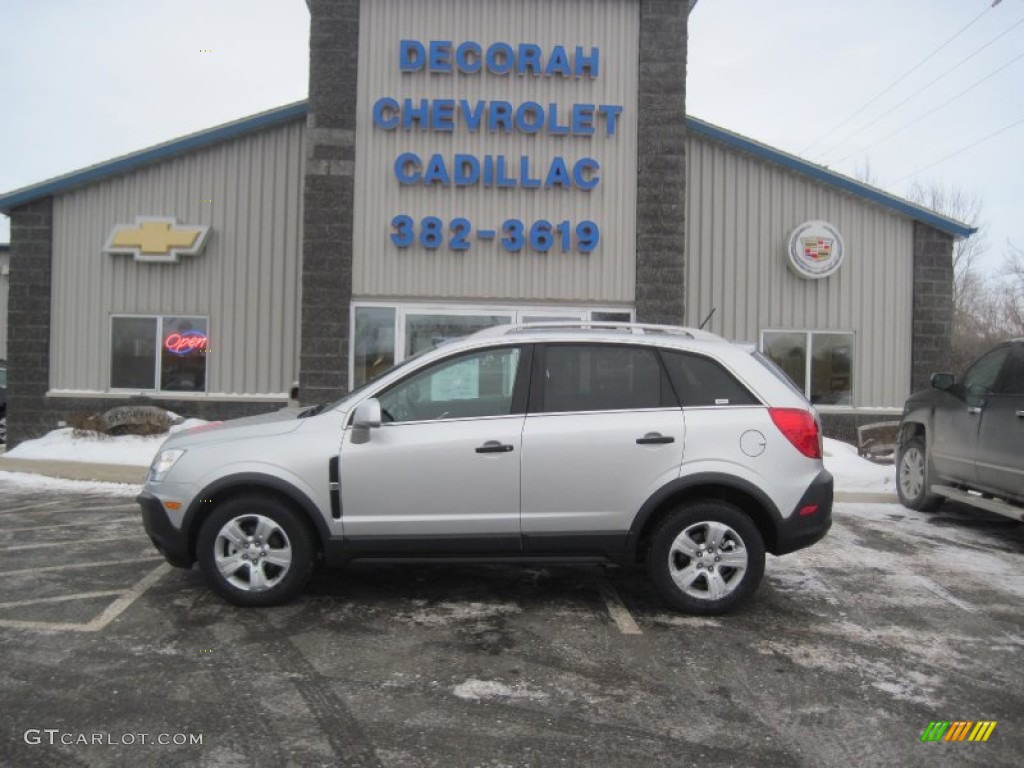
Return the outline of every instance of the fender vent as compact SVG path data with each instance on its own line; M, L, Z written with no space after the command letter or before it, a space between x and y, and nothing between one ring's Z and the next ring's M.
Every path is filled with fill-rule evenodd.
M329 493L331 512L333 519L340 519L342 515L341 508L339 473L339 456L332 456L329 461L329 466L328 470L329 478Z

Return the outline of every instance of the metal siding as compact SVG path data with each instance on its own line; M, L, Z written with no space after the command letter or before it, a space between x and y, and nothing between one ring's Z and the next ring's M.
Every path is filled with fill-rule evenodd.
M236 138L55 197L50 389L105 391L109 386L110 316L120 314L209 316L210 349L207 372L207 392L214 394L279 394L287 392L299 365L302 178L305 158L305 122L300 120ZM204 251L198 256L182 256L178 264L138 263L130 256L104 254L101 249L114 224L132 224L138 215L176 216L180 223L210 225L211 231Z
M778 166L690 133L687 139L687 323L698 325L715 306L717 310L708 328L731 339L759 343L761 330L776 329L854 331L854 403L861 407L900 407L908 393L911 362L913 267L913 221L799 176ZM847 248L844 263L837 275L821 280L806 280L796 276L786 264L786 242L791 231L803 221L818 218L828 220L839 228Z
M355 183L353 293L362 298L387 297L476 300L486 299L632 303L634 299L639 1L609 0L523 1L514 3L480 3L473 0L378 0L361 4ZM584 137L474 133L457 126L454 133L383 131L372 124L372 104L380 97L506 100L515 105L531 99L541 104L557 103L563 113L575 103L623 105L616 136ZM405 74L398 71L398 44L401 39L475 41L481 44L533 42L548 54L555 44L600 48L600 70L598 78L579 80L525 76ZM399 153L411 150L425 158L437 152L448 158L455 154L529 156L544 174L551 157L562 155L570 163L589 155L601 162L601 182L593 191L405 187L394 178L393 163ZM391 218L403 212L417 220L433 214L446 222L464 215L476 229L500 229L503 220L516 217L528 224L539 219L597 222L601 230L601 246L589 256L556 248L544 256L525 249L518 255L506 252L496 240L490 243L470 239L472 249L458 254L444 247L432 252L417 246L399 250L388 239Z

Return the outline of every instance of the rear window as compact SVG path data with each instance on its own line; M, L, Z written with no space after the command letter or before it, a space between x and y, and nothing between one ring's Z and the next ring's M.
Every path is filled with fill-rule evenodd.
M750 405L759 405L758 400L731 374L718 362L703 356L674 351L662 350L662 354L669 376L682 405L686 407L716 407Z

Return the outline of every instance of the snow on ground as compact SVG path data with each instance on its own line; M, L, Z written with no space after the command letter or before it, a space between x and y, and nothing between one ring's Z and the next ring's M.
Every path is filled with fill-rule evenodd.
M824 442L824 461L826 469L833 474L835 481L835 490L846 492L895 493L895 469L893 465L877 464L860 457L855 446L839 441L826 438Z
M116 436L89 436L75 437L73 428L62 428L51 432L40 438L23 442L5 454L9 458L23 459L69 461L148 467L167 435L143 436L132 435ZM170 427L170 433L206 424L202 419L189 419L181 424Z
M141 485L59 479L28 473L0 471L0 481L5 489L19 490L46 491L63 491L79 493L92 493L123 497L134 498L141 490Z

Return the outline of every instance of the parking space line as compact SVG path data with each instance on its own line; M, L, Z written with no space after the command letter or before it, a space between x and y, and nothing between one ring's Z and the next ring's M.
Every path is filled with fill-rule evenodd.
M608 612L622 634L629 635L642 635L642 631L638 626L616 590L606 578L602 576L598 580L597 586L600 593L605 602Z
M45 511L50 509L68 503L62 500L41 503L37 501L27 505L13 508L6 508L0 511L0 514L12 514L22 512Z
M94 632L100 631L117 618L161 578L171 570L171 566L163 561L126 592L118 591L89 593L37 600L23 601L23 604L46 602L56 602L60 600L83 599L100 596L121 595L117 599L95 618L86 623L60 623L41 621L35 621L0 619L0 627L36 630Z
M0 603L0 609L4 609L20 607L39 604L53 603L83 599L89 599L99 597L115 596L124 594L124 590L106 590L102 591L87 592L43 598L37 598L19 601Z
M162 562L107 608L97 617L89 622L90 631L98 631L102 629L114 620L122 613L146 591L171 570L171 566L165 562Z
M35 531L38 530L46 530L54 528L74 527L87 525L92 526L120 524L130 521L130 516L124 516L120 518L106 521L80 521L47 525L30 526L18 528L6 528L0 529L0 535L9 533Z
M145 562L162 559L160 555L156 554L151 556L119 560L95 562L93 563L69 564L56 566L49 566L28 568L9 571L0 571L0 576L19 575L23 574L49 572L81 568L97 567Z
M93 539L85 539L69 541L24 544L0 547L0 552L9 552L34 549L57 547L66 547L81 544L108 542L131 540L146 540L149 538L144 534L139 533L130 535Z

